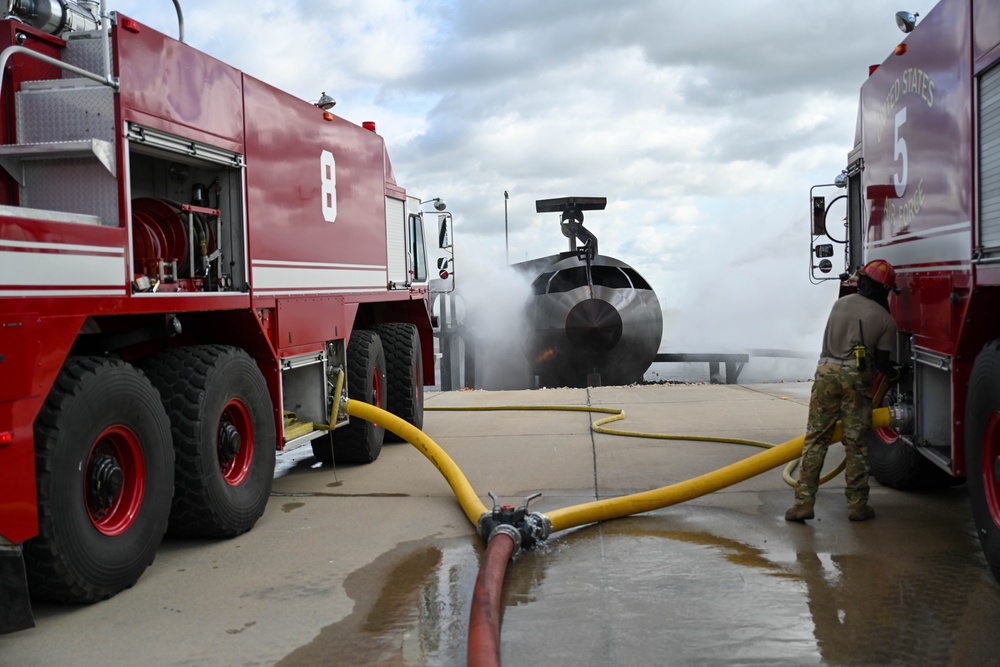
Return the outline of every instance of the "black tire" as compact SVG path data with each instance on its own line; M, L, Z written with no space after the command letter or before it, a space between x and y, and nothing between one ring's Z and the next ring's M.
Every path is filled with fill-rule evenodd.
M386 373L386 360L380 337L373 331L356 329L352 333L347 349L347 368L348 396L353 400L362 401L383 409L387 408ZM350 422L332 433L333 453L336 460L342 463L369 463L375 461L380 454L385 434L385 427L351 416Z
M151 380L161 393L170 422L176 454L175 491L168 532L171 537L232 537L250 530L263 513L270 494L274 474L276 443L272 404L266 382L254 361L242 350L227 346L212 345L179 348L162 353L150 360L147 371Z
M389 323L376 326L374 329L381 339L385 353L387 370L387 410L419 429L423 426L424 407L423 398L423 386L424 380L420 336L416 326L408 323ZM385 436L388 441L399 442L403 439L388 431Z
M174 456L168 420L157 392L141 372L120 360L97 357L70 357L62 368L35 422L34 428L39 526L39 534L26 544L24 551L32 597L39 599L66 602L92 602L107 598L134 584L153 560L166 529L172 493Z
M870 473L881 485L905 491L934 491L956 485L956 479L929 460L908 444L901 440L897 431L891 428L871 429L867 440L868 456ZM879 407L887 407L893 404L896 396L895 391L889 390ZM878 395L878 384L885 379L880 375L876 381L876 395Z
M995 578L1000 582L1000 479L998 473L1000 454L1000 341L993 341L982 350L975 360L968 387L965 420L965 456L968 473L967 477L972 513L985 558Z
M325 465L334 465L334 457L332 439L332 435L328 434L317 438L310 443L314 457L321 463Z

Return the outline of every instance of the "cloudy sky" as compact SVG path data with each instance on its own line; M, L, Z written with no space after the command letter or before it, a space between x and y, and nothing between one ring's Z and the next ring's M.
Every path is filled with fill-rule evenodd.
M859 90L870 65L881 62L903 37L893 18L898 9L926 14L935 0L726 0L702 2L659 0L188 0L184 5L187 42L263 80L314 102L324 90L337 100L336 113L356 123L372 119L386 140L399 184L423 198L443 197L454 215L459 280L475 281L506 262L504 191L508 191L509 258L512 263L566 249L556 214L535 214L535 199L572 195L608 197L607 211L587 214L586 225L599 237L601 252L631 263L653 284L667 314L664 347L692 352L766 347L818 352L823 322L837 291L833 283L815 287L808 281L808 195L811 184L828 183L843 168L853 140ZM176 15L171 0L109 0L109 7L176 36Z

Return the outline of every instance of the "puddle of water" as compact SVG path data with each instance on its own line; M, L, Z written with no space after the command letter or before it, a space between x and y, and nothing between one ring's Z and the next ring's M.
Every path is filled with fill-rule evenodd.
M882 553L834 554L790 553L788 541L777 552L685 526L682 520L665 516L635 518L557 535L539 549L521 554L508 568L502 599L502 657L505 665L589 665L664 664L731 665L997 664L995 630L1000 622L1000 590L986 572L974 542L904 554L888 543ZM356 605L350 617L323 629L312 643L294 652L279 664L288 667L336 664L413 666L465 664L469 608L482 550L474 537L405 543L349 576L344 587Z
M350 575L345 582L346 593L355 601L354 613L342 621L324 628L313 642L293 652L277 665L287 667L306 667L335 664L376 666L381 665L459 665L465 663L469 605L477 574L480 554L471 539L437 540L404 544Z
M698 533L631 534L606 528L585 530L554 559L528 558L510 573L510 580L545 578L533 596L533 604L509 608L503 630L504 658L514 664L536 663L544 646L544 665L679 664L819 664L799 584L778 567L761 559L759 568L747 564L759 556L746 546ZM729 557L741 560L736 566Z

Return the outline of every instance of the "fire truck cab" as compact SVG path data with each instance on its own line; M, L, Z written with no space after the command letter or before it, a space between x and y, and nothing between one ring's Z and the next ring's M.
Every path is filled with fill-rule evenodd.
M853 268L880 257L896 267L899 293L890 298L891 311L898 325L897 361L909 369L908 377L893 387L877 377L874 389L875 402L892 407L909 426L874 431L868 444L872 473L880 483L904 490L967 482L980 542L994 575L1000 580L1000 316L1000 110L1000 5L990 0L942 0L923 18L900 12L898 22L907 36L881 65L873 66L862 87L855 136L846 167L833 184L814 187L811 193L811 280L842 280L842 293L854 288L845 278ZM834 267L842 245L843 275Z

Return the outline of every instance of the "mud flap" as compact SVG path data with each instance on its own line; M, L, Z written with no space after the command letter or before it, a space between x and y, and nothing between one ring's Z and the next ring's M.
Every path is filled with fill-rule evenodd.
M25 567L20 547L7 544L0 538L0 635L34 627L33 616L29 598Z

